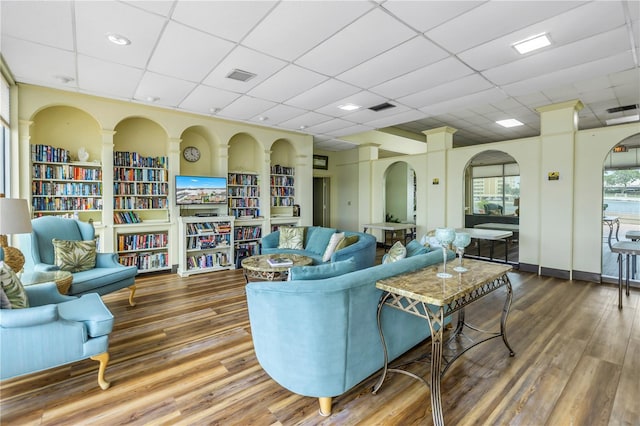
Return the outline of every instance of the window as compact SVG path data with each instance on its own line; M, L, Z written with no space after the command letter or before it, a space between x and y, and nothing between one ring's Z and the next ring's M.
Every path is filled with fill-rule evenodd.
M473 213L487 215L517 215L516 211L519 205L520 189L520 184L519 167L517 163L484 166L476 166L472 167Z
M9 138L10 134L9 130L10 116L10 86L8 82L1 73L0 75L1 79L0 84L0 164L2 164L2 168L0 174L0 193L8 194L9 190L10 164L10 150L9 152L10 142Z

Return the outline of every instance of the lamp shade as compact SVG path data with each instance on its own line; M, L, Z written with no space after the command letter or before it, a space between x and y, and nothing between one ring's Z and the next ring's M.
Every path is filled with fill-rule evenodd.
M0 235L19 234L31 232L32 229L29 210L27 200L22 199L4 198L0 198Z

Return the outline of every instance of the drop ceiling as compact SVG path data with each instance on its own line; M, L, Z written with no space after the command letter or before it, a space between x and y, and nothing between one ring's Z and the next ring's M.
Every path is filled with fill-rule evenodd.
M315 148L337 151L354 147L346 137L376 128L424 141L422 131L444 126L456 128L454 147L539 135L540 122L537 107L579 98L585 106L579 113L580 130L605 126L608 119L638 114L638 108L609 114L607 109L640 103L640 72L638 66L640 38L640 2L632 1L401 1L16 1L1 0L1 53L16 81L312 134ZM551 46L522 56L515 51L513 43L544 32L551 38ZM119 46L107 41L107 34L119 34L130 40L130 45ZM236 69L256 75L244 82L226 77ZM505 129L494 121L511 118L519 120L524 125ZM350 102L363 108L346 112L337 107ZM387 102L395 106L375 112L368 108Z

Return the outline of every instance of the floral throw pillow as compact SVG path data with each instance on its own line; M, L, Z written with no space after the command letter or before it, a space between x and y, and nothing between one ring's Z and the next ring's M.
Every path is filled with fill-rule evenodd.
M398 240L390 249L388 253L384 257L383 264L390 263L394 262L398 260L406 258L407 251L403 244Z
M72 241L53 239L54 252L55 258L55 264L62 270L72 272L80 272L95 268L96 260L96 243L94 240L80 241Z
M29 306L28 297L20 280L12 269L2 261L0 261L0 285L10 305L10 309L23 308L28 308ZM6 299L3 304L4 306L6 303Z
M278 230L280 231L279 238L279 243L278 248L294 249L299 250L304 250L304 227L282 227Z

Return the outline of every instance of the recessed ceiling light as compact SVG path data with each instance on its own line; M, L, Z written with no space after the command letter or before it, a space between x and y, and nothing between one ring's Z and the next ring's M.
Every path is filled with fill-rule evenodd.
M307 125L300 125L299 128L301 130L303 130L307 128Z
M159 99L159 97L154 96L150 96L146 97L146 99L148 102L157 102Z
M635 115L626 116L617 118L609 119L605 121L607 125L612 125L625 123L632 122L640 120L640 116L639 114L635 114Z
M552 43L546 33L542 33L531 37L521 41L514 43L513 46L520 54L525 54L530 52L550 45Z
M217 114L221 109L217 107L211 107L210 109L209 107L209 112L212 114Z
M121 46L125 46L131 44L131 41L127 38L119 34L113 33L107 33L106 36L109 41L117 45Z
M258 119L260 121L267 121L268 119L268 117L264 116L259 116Z
M339 105L338 108L345 111L353 111L361 108L361 106L350 103L346 103L348 104Z
M59 82L63 84L66 84L74 80L72 77L66 76L58 75L53 77Z
M514 127L523 125L523 123L515 119L506 119L504 120L500 120L496 121L496 123L506 128Z

